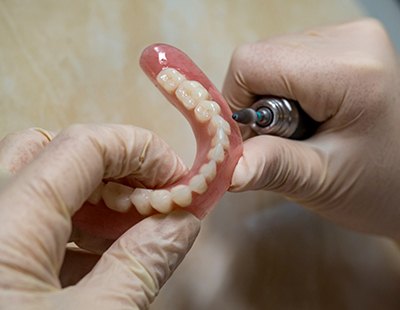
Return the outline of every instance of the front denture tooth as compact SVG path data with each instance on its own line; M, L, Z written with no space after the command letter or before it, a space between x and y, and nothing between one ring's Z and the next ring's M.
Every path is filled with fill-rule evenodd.
M215 161L217 163L221 163L224 159L224 149L222 145L223 144L218 143L218 144L214 146L215 147L211 149L208 154L208 159L211 160Z
M208 99L209 97L208 91L197 81L183 81L178 87L175 92L176 96L179 100L186 108L186 109L191 110L195 108L195 107L200 101Z
M101 182L97 188L95 190L89 197L87 200L90 203L95 205L99 203L101 201L102 197L102 192L105 185L104 182Z
M160 86L170 94L174 93L177 88L182 82L186 80L186 78L180 73L175 69L171 68L166 68L162 70L161 70L157 76L156 79Z
M189 188L194 192L198 194L202 194L206 191L208 187L204 175L201 174L193 176L189 183Z
M217 128L214 138L212 140L212 144L211 144L213 147L216 146L219 142L223 147L226 151L229 147L229 139L227 135L223 129L221 128Z
M171 193L167 190L163 190L159 189L161 190L154 190L150 195L150 203L152 207L161 213L168 213L172 211L172 202Z
M229 123L219 115L215 115L211 118L209 126L209 134L213 136L218 128L222 128L227 135L230 135L231 133L231 129Z
M133 190L132 188L118 183L112 182L108 182L104 187L102 191L102 197L107 207L113 210L120 212L125 212L129 210L132 206L130 198L131 193L132 194Z
M215 101L203 100L198 103L195 109L195 114L196 118L199 122L203 123L209 120L215 115L219 114L221 110L220 107Z
M152 210L152 208L150 202L150 194L153 190L138 188L136 188L132 194L131 193L130 199L133 204L141 215L147 215L151 214Z
M208 183L209 183L215 178L217 170L216 169L216 162L212 160L211 161L201 166L200 170L199 171L205 178Z
M180 206L181 207L186 207L190 205L192 201L192 196L191 189L186 185L177 185L171 189L171 195L173 202Z

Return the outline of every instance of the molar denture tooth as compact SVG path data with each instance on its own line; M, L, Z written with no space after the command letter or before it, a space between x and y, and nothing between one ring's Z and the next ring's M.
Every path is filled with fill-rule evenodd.
M108 182L104 187L102 191L102 197L107 207L113 210L120 212L125 212L129 210L132 206L130 198L131 193L132 194L133 190L132 188L118 183L112 182Z
M92 194L88 197L87 201L92 204L96 205L97 204L101 201L102 197L102 192L105 185L104 181L103 183L102 181Z
M224 149L222 145L223 144L218 143L209 151L208 155L208 159L211 160L215 161L217 163L221 163L224 159Z
M199 82L187 80L182 82L178 87L175 92L176 96L179 100L186 108L186 109L191 110L195 108L200 101L205 100L209 98L208 92Z
M171 68L164 68L164 69L160 71L156 78L157 82L162 86L164 90L171 94L174 93L177 88L182 82L186 80L186 78L179 72L175 69Z
M150 202L150 195L152 191L148 189L136 188L131 195L130 198L131 201L141 215L147 215L151 214L152 210L152 208Z
M196 119L202 123L206 122L211 119L214 115L218 115L219 114L221 110L219 105L214 101L206 100L201 100L197 105L195 109L195 113Z
M219 115L215 115L211 118L209 126L209 134L213 136L218 128L222 128L227 135L230 135L231 133L231 129L229 123Z
M212 160L211 161L207 163L202 165L199 171L205 178L208 183L209 183L215 178L217 170L216 169L216 162Z
M208 187L204 175L200 174L193 176L192 178L189 182L189 188L194 192L198 194L202 194L206 191Z
M171 197L174 203L175 203L181 207L185 207L189 206L192 202L192 196L191 189L186 185L177 185L171 189Z
M219 142L222 146L226 151L229 147L229 140L228 136L225 132L220 126L219 128L217 128L215 135L212 140L212 147L216 146Z
M154 190L150 195L150 203L152 207L161 213L168 213L172 211L172 203L171 192L167 190L164 190L160 189L158 190Z

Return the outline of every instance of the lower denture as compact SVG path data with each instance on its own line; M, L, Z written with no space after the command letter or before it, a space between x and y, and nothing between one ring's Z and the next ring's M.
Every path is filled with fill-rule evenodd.
M145 73L167 98L188 120L196 137L197 147L196 157L193 166L187 175L175 183L161 189L136 189L131 197L134 207L125 213L116 212L106 207L102 202L97 205L86 204L74 215L73 222L76 227L93 235L108 239L115 239L132 226L146 216L158 212L167 213L176 208L183 207L201 219L212 209L229 187L234 168L242 153L242 140L238 126L231 118L232 112L222 96L206 76L192 61L188 56L181 51L171 46L164 44L155 44L146 48L141 55L140 64Z

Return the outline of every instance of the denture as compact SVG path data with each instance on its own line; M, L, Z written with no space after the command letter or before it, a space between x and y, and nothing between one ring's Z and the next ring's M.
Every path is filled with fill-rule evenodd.
M149 189L139 188L134 189L122 184L115 182L102 183L91 196L88 201L75 215L73 219L74 225L81 230L93 235L108 239L115 239L132 226L145 217L157 213L168 213L177 208L184 208L201 219L212 209L229 187L232 174L238 160L242 153L242 141L238 125L231 119L232 112L220 93L207 77L186 54L174 47L164 44L155 44L146 48L143 52L140 59L140 65L149 78L171 103L183 114L190 124L196 138L197 146L196 157L190 171L182 178L173 184L162 188Z

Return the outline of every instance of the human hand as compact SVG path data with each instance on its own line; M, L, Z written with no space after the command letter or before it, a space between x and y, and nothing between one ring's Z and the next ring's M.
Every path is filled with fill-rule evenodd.
M134 170L141 178L141 182L168 183L185 173L186 169L161 139L145 130L131 126L103 125L75 125L63 131L49 144L50 135L36 130L30 130L10 135L0 142L0 165L1 169L0 198L0 309L53 309L57 308L96 309L146 308L155 297L161 287L178 265L192 245L200 227L200 221L187 212L179 211L166 216L160 215L148 217L122 235L102 256L89 258L87 252L74 252L66 257L91 265L99 260L94 269L75 285L62 289L59 277L67 243L72 230L71 217L95 189L104 176L115 179L123 178ZM137 169L138 158L145 147L147 151L145 155L149 164ZM83 266L66 264L76 271ZM73 272L64 265L63 270Z
M248 139L244 145L244 153L235 170L232 180L231 191L239 191L261 189L276 191L332 220L357 230L382 234L400 239L399 223L400 185L400 74L399 59L383 27L375 20L367 19L346 24L311 30L301 34L288 35L240 47L234 53L224 85L223 93L233 109L241 109L250 106L258 95L270 95L297 100L305 111L315 120L322 123L317 133L306 141L295 141L272 136L259 136Z

